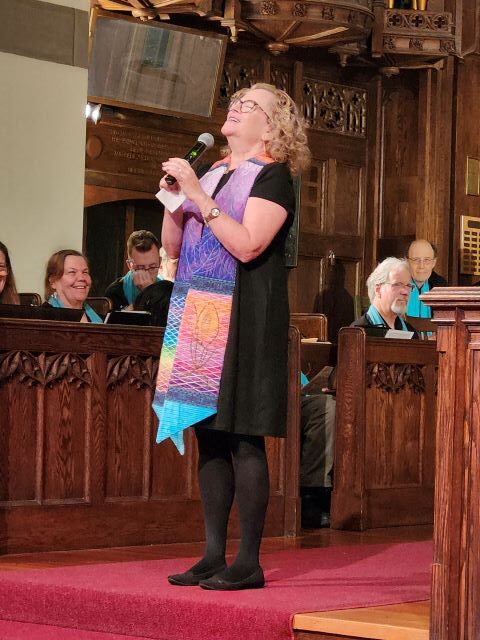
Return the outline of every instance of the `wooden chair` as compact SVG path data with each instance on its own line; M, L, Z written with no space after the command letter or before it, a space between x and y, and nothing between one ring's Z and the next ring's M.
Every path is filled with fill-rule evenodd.
M95 312L104 318L112 309L112 303L110 299L106 297L88 297L85 302L90 305Z
M33 292L29 293L19 293L20 304L30 306L41 306L42 300L40 294Z
M316 338L320 341L328 341L328 333L327 318L324 314L314 313L292 313L290 316L290 324L298 329L302 339L309 338Z

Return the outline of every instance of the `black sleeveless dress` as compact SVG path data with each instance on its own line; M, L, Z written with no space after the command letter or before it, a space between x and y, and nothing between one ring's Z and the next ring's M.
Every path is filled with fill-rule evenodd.
M280 204L288 213L286 221L269 246L260 256L248 263L237 262L237 273L232 305L232 313L219 393L217 415L196 425L237 434L286 437L287 363L289 313L287 280L288 271L285 265L285 240L292 221L295 207L295 197L291 177L285 164L277 163L269 164L258 174L249 196L261 198ZM217 187L217 191L225 184L231 174L226 174Z

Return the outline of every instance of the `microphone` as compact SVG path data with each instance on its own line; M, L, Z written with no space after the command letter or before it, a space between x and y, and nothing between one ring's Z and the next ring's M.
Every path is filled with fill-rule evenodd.
M206 150L212 148L214 145L214 140L213 136L209 133L202 133L198 138L196 143L187 153L183 158L188 161L189 164L193 166L195 163ZM176 178L167 173L165 180L167 184L172 185L177 182Z

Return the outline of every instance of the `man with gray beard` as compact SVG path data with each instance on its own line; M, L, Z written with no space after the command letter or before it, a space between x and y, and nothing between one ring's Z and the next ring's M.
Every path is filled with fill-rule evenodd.
M411 274L407 260L390 257L382 261L370 275L367 280L368 293L371 304L367 312L350 326L369 327L373 326L406 331L414 331L414 337L418 337L413 327L404 320L411 291L414 286L411 282Z

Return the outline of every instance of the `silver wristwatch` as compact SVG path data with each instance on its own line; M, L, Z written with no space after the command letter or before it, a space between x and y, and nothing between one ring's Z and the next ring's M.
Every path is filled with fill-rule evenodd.
M204 216L204 220L207 225L211 221L216 218L220 215L220 210L218 207L214 207Z

